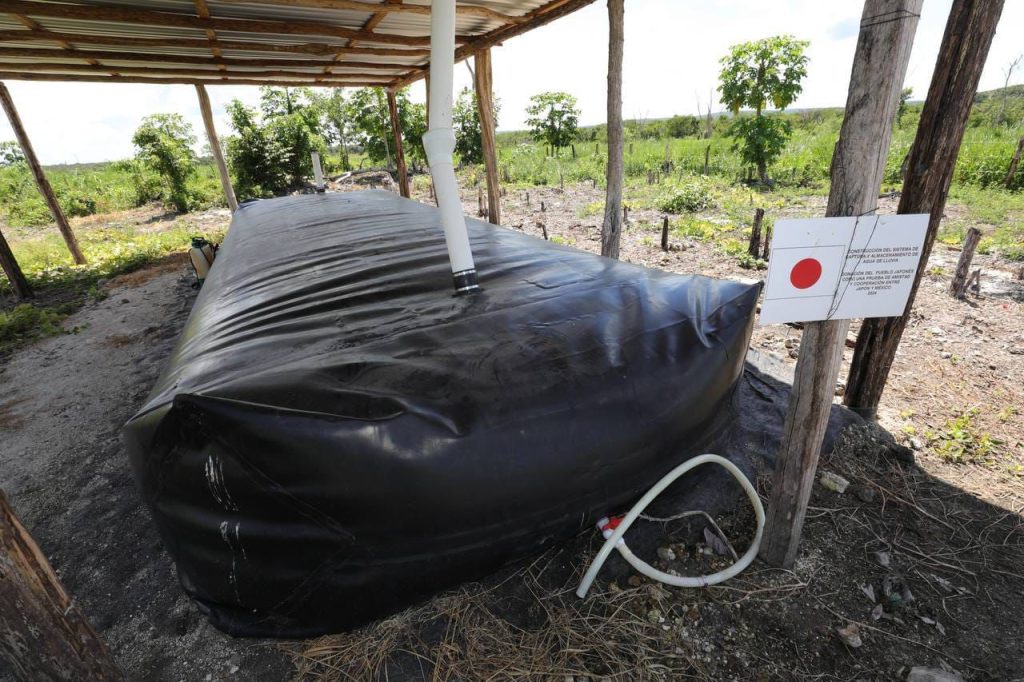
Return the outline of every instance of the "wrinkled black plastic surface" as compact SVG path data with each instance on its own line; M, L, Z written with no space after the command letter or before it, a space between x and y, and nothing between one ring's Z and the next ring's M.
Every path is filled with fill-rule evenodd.
M357 626L453 584L477 577L570 535L631 500L686 457L729 398L742 369L759 287L649 271L471 220L471 239L484 292L455 298L437 210L385 192L299 196L249 204L240 209L164 375L126 430L132 465L186 590L206 608L214 626L238 635L305 636Z

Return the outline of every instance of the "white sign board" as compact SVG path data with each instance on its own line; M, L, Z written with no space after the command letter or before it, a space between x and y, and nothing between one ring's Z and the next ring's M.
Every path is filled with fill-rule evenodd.
M760 318L762 324L804 321L900 316L904 312L920 258L929 219L927 214L874 216L778 220L774 226L768 275Z

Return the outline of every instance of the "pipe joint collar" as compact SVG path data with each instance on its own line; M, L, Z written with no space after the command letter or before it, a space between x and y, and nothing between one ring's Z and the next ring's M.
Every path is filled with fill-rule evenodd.
M446 164L451 165L456 141L453 128L437 128L424 133L422 140L428 163L432 167L439 164Z

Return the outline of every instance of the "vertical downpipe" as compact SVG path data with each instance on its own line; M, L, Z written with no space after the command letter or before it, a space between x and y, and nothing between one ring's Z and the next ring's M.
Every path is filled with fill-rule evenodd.
M480 290L453 164L455 141L452 112L455 45L455 0L431 0L431 55L429 84L430 92L429 131L422 137L434 185L452 269L455 290L457 295L474 293Z

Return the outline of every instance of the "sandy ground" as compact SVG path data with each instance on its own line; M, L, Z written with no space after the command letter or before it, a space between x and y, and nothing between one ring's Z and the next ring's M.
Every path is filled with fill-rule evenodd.
M0 487L6 490L15 510L33 534L67 588L111 646L131 680L286 680L291 666L275 646L230 639L211 628L178 586L174 570L135 488L120 438L120 429L149 392L187 317L196 293L183 258L175 259L113 281L106 288L109 297L70 316L65 325L79 332L44 340L16 353L0 371L0 428L4 432L0 452ZM0 681L11 677L0 660Z
M756 668L764 679L904 679L906 665L940 665L943 655L970 680L1024 679L1013 650L1024 635L1011 615L1024 609L1023 484L1008 468L1021 457L1024 349L1024 284L1014 279L1012 267L983 256L982 296L956 303L944 293L957 252L939 246L930 264L941 269L926 282L883 406L882 423L918 454L919 470L896 469L876 453L856 462L845 454L825 458L822 465L850 477L859 493L842 497L816 486L802 560L792 574L756 569L731 592L657 591L618 565L593 609L607 608L632 620L601 617L610 624L580 646L623 645L625 633L655 631L649 655L615 649L623 664L638 665L636 677L601 666L616 679L749 679ZM120 441L120 428L148 393L187 316L195 293L181 258L109 282L108 297L70 316L65 325L79 332L45 340L17 352L0 369L0 486L133 680L275 680L293 677L293 665L275 643L229 639L210 627L177 586L174 569L136 492ZM536 647L538 657L557 620L580 618L580 605L565 597L583 557L594 551L594 538L581 538L554 556L437 600L359 633L306 648L304 671L331 680L340 664L355 679L375 679L366 662L374 660L381 679L404 670L387 652L401 647L414 652L416 667L390 679L424 679L441 670L453 671L448 679L471 679L501 667L472 648L475 636L491 635L514 647ZM576 210L603 197L590 187L573 187L511 192L505 197L505 225L540 236L544 230L580 249L599 250L599 218L581 218ZM725 277L757 278L711 244L672 238L677 249L664 254L657 248L659 214L635 210L623 240L623 259L655 267ZM977 405L977 423L1000 441L999 459L985 466L954 465L934 455L923 433L941 429L951 415ZM911 610L885 609L879 621L860 584L880 594L898 576L919 596ZM800 331L774 326L757 328L752 345L779 355L791 368ZM593 659L563 651L546 660L547 670L576 672L576 681L601 678ZM862 622L867 644L856 652L836 642L835 627ZM691 541L674 537L681 571L692 570L701 555ZM483 594L485 620L462 622L474 632L448 637ZM743 514L722 523L739 548L751 520ZM465 192L466 210L475 213L476 193ZM891 553L892 566L879 566L878 551ZM11 676L0 662L0 681Z

